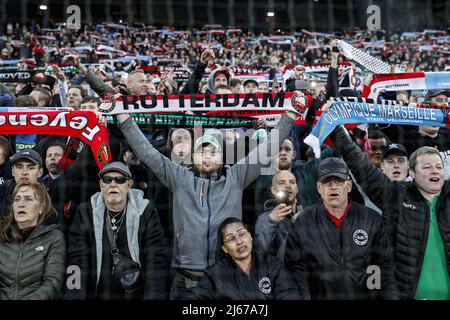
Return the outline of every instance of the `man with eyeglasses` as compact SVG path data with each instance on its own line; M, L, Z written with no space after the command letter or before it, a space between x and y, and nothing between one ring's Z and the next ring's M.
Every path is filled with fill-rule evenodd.
M306 208L295 221L289 232L286 245L285 264L292 273L304 298L309 299L334 299L345 300L382 298L387 299L397 299L398 295L394 279L393 254L383 227L382 218L373 210L353 202L349 199L352 183L347 166L342 159L332 157L321 161L319 168L319 178L317 184L318 191L322 199L322 203Z
M145 138L128 114L120 114L116 117L120 123L120 128L137 157L148 166L159 180L173 192L174 250L172 265L177 271L172 289L171 297L175 299L180 297L183 290L190 289L196 286L199 280L204 274L204 270L215 263L217 238L216 233L217 228L223 219L230 216L242 219L242 206L243 190L251 184L260 174L262 159L266 160L274 155L294 124L295 113L282 114L281 119L266 140L236 164L232 166L223 164L223 150L216 137L212 135L205 135L195 140L193 152L194 166L187 167L176 164L157 151Z
M89 201L79 205L68 235L68 253L67 257L68 275L65 291L65 299L82 299L119 300L128 299L129 288L124 288L113 269L112 247L113 240L120 253L140 266L142 277L139 282L140 286L133 291L133 298L142 299L166 299L165 284L167 278L166 263L166 250L163 243L163 233L156 209L150 205L148 200L143 198L143 191L131 188L133 183L131 173L128 167L120 162L111 162L100 171L99 178L100 192L93 195ZM74 276L82 276L77 287L71 277L73 270L79 270Z

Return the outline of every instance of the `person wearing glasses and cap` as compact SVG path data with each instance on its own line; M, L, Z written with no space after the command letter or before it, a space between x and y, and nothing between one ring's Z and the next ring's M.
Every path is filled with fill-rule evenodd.
M206 270L206 275L201 279L196 287L190 291L191 295L184 297L205 300L300 300L300 295L290 272L282 265L281 261L268 253L261 251L253 245L253 238L249 230L240 219L231 217L225 219L219 226L217 230L217 250L218 262Z
M332 157L321 161L319 168L319 178L317 184L317 188L322 199L322 203L307 207L295 221L288 235L285 252L285 264L292 273L298 285L304 299L334 299L345 300L381 298L386 299L398 299L397 287L394 278L394 262L393 251L384 230L381 216L371 209L353 202L349 199L352 183L347 166L342 159Z
M79 205L68 235L68 248L67 257L68 275L65 291L65 299L86 299L117 300L128 299L126 289L113 270L114 262L112 253L117 250L122 255L139 265L143 275L138 292L133 292L133 299L165 299L165 282L167 277L166 266L166 250L163 243L163 232L156 209L150 205L148 200L143 198L143 191L131 188L133 184L131 172L127 166L120 162L111 162L99 172L99 178L100 192L93 195L89 201ZM75 266L80 269L81 285L77 286L71 281L71 273ZM114 244L117 248L113 252Z

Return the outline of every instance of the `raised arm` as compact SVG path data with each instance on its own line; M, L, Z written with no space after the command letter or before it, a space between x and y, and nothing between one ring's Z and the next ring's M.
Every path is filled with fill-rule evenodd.
M326 94L326 100L327 100L331 97L336 97L339 90L338 71L338 63L339 51L335 52L333 48L338 48L337 45L337 40L333 40L330 45L331 53L331 64L328 73L327 77Z
M249 155L238 162L231 168L231 172L236 175L237 178L245 188L251 184L260 174L262 165L262 161L267 162L271 161L272 157L276 155L279 151L279 147L282 145L283 141L287 138L296 118L296 113L289 112L282 115L281 119L264 142L259 145L254 150L249 153Z
M187 173L187 169L177 165L154 148L151 144L145 137L133 120L128 114L121 114L117 116L120 124L119 126L127 141L137 157L144 163L165 186L172 190L177 182L176 173L178 169Z
M214 59L214 51L209 47L201 53L200 61L196 65L193 72L181 93L182 94L194 94L198 93L199 89L199 83L200 83L206 68L208 65L209 60Z

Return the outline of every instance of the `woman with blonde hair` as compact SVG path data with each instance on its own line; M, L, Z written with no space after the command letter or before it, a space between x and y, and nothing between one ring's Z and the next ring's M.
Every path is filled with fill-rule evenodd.
M57 214L44 185L26 181L17 183L12 194L12 204L5 218L0 227L0 300L39 300L56 299L61 296L65 271L65 257L66 251L64 234L58 229Z

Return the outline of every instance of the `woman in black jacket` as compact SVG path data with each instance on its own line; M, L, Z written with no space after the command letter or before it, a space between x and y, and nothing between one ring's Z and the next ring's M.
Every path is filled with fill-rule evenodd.
M197 299L232 300L293 300L300 299L299 291L292 276L277 258L267 253L259 253L253 246L253 239L248 229L240 219L231 217L225 219L219 227L217 232L218 242L218 253L219 259L216 264L206 270L206 275L200 279L197 287L192 290L193 296Z
M64 235L57 227L56 211L53 207L49 196L44 186L40 183L20 182L14 187L12 195L12 205L0 229L0 300L38 300L57 299L61 295L65 271L65 255L66 251Z

